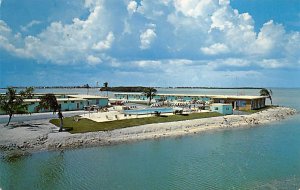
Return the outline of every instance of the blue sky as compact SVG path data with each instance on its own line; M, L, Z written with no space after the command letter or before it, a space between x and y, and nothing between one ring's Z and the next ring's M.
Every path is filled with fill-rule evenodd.
M215 86L230 87L234 86L275 87L300 87L300 4L298 0L231 0L137 0L5 0L0 0L0 87L12 86L67 85L82 85L88 83L94 86L98 80L99 84L107 81L111 86L126 85L167 86Z

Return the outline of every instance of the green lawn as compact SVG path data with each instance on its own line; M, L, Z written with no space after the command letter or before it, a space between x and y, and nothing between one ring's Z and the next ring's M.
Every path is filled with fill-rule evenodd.
M145 124L158 123L177 121L189 120L202 118L215 117L223 115L215 112L209 112L207 113L194 113L186 115L177 115L163 116L151 117L134 119L116 120L117 121L101 122L99 123L91 120L82 118L77 122L74 121L73 117L70 117L64 118L64 127L73 129L72 130L68 132L73 133L82 133L86 132L105 131L129 127L143 125ZM59 126L59 120L57 119L53 119L49 121L54 125Z

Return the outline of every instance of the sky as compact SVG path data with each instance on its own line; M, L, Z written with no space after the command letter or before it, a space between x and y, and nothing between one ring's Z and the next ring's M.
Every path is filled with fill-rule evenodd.
M154 86L202 86L235 87L247 86L252 87L300 87L300 4L298 0L163 0L15 0L0 0L0 87L13 86L63 86L88 84L92 86L106 82L111 86L131 85Z

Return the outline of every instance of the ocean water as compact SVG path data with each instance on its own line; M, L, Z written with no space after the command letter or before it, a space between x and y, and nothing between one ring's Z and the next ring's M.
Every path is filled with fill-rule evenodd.
M259 189L300 189L300 117L297 115L279 122L257 127L209 132L177 138L167 138L155 140L149 140L109 146L69 150L61 152L57 151L38 153L12 161L0 160L0 189L125 189ZM273 89L273 100L274 104L289 106L300 110L300 89ZM231 94L242 93L234 90L185 90L179 89L174 93L184 93ZM258 90L247 90L244 94L258 94ZM170 89L160 89L161 92L168 92Z

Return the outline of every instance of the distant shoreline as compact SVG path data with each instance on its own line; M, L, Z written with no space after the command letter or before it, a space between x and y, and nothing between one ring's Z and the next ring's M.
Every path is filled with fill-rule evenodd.
M269 123L282 120L297 113L295 109L283 107L277 107L248 115L231 115L209 118L189 120L173 122L149 124L133 127L118 129L110 131L103 131L83 133L71 134L67 132L57 132L58 128L50 123L49 120L45 120L25 122L21 124L16 124L16 126L6 127L0 124L0 153L3 153L7 155L20 156L40 151L70 149L75 148L97 146L109 145L148 139L154 139L168 137L173 137L199 133L214 130L220 130L245 127L258 126Z
M153 88L175 89L261 89L265 87L155 87ZM85 89L88 87L78 86L33 86L33 88L38 89ZM138 86L118 86L114 87L108 87L111 88L146 88L148 87ZM20 89L26 88L26 86L12 86L13 88ZM91 86L87 88L89 88L96 89L94 88L99 89L102 87ZM8 89L5 87L1 87L0 89Z

